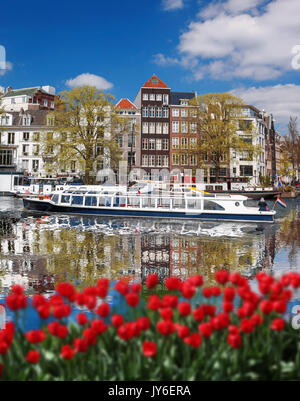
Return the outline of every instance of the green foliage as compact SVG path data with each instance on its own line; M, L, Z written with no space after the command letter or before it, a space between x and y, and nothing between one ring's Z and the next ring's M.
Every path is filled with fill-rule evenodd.
M77 167L84 172L83 179L86 184L91 184L95 182L96 173L100 168L99 166L109 161L110 167L117 165L121 157L120 150L117 141L117 137L120 132L120 123L124 126L125 122L116 113L112 95L104 93L91 86L84 86L60 93L56 98L54 111L48 115L47 121L49 126L49 132L44 133L43 142L43 152L47 170L53 172L61 170L70 171L72 163L76 163Z

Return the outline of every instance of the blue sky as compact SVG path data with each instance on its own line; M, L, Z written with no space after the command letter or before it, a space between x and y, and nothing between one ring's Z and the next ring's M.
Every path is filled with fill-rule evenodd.
M17 88L41 85L53 85L60 91L84 83L93 84L115 95L117 100L125 96L133 101L141 85L155 73L175 91L195 91L201 93L230 91L241 96L245 101L274 114L279 131L284 135L289 116L300 116L300 34L300 0L158 0L102 1L54 0L50 2L10 0L1 5L0 45L6 48L7 70L0 70L0 88L10 86Z

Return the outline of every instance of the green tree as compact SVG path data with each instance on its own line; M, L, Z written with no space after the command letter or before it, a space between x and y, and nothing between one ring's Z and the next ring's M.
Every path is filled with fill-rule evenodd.
M72 163L78 163L82 172L82 177L85 184L93 184L96 179L96 171L103 166L116 169L121 158L121 153L119 148L118 139L121 130L124 125L124 119L121 120L116 111L113 102L114 97L110 94L106 94L94 87L90 86L84 86L75 88L69 91L62 92L56 97L55 104L55 110L48 115L48 123L51 127L51 132L45 133L43 141L43 149L45 157L45 164L48 171L52 171L64 169L67 171L71 168Z
M287 159L290 163L293 171L295 171L293 174L296 174L296 168L300 163L300 139L297 124L297 117L290 116L290 119L288 125L288 136L283 137L283 141L282 148L284 154L284 158Z
M250 120L246 120L242 112L244 107L246 106L242 99L227 93L219 93L215 94L207 94L196 97L189 103L196 108L197 130L199 137L195 151L199 156L198 158L200 167L210 165L216 169L216 180L218 180L221 167L229 167L231 155L233 151L242 154L244 159L251 160L261 152L261 147L252 143L255 136L255 132Z

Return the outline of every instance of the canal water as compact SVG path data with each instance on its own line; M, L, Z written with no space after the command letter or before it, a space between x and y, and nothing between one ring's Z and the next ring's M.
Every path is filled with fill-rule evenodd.
M169 221L111 218L52 215L45 216L26 212L23 208L22 200L14 197L0 197L0 302L8 292L12 284L17 283L23 285L28 293L52 294L58 281L66 280L75 284L78 289L95 284L98 278L106 277L112 280L121 279L131 282L143 282L149 273L155 273L159 275L161 282L170 275L175 275L184 279L193 274L202 274L207 285L215 284L214 273L218 270L224 268L232 272L236 271L252 280L256 273L263 270L276 275L291 271L300 271L300 198L286 200L287 208L276 205L276 223L270 224L215 222ZM275 201L267 201L271 210ZM247 201L251 205L256 205L258 201Z

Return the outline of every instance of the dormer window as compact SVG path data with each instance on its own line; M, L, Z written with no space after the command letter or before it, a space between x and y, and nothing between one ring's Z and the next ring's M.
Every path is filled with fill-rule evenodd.
M54 126L55 121L55 117L53 116L48 116L47 119L47 126Z
M24 116L23 119L23 125L25 126L29 126L31 123L31 117L29 116Z
M1 125L10 125L10 117L5 115L3 117L2 115L0 122L1 120Z

